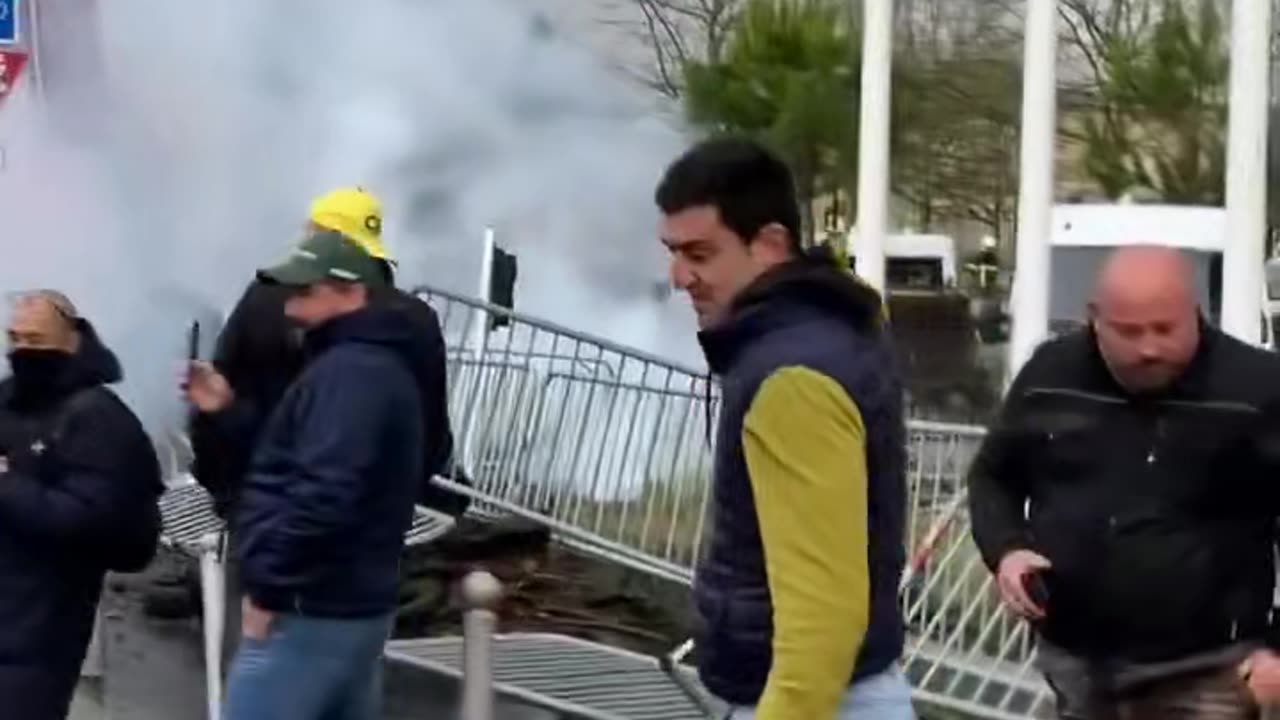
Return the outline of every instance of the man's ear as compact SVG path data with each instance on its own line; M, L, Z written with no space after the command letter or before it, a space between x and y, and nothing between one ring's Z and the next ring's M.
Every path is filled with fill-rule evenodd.
M1100 311L1096 301L1089 301L1086 306L1086 326L1093 332L1097 333L1097 323L1100 316Z
M779 223L774 222L767 224L759 230L750 243L753 255L759 260L771 264L783 263L790 258L792 245L791 233Z

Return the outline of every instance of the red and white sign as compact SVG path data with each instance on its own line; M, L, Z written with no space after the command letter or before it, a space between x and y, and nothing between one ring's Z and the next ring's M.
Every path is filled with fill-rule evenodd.
M20 75L28 60L27 52L12 50L0 50L0 104L8 96L15 86Z

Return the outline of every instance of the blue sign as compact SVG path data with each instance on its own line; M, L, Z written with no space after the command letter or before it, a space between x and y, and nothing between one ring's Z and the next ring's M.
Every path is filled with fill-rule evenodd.
M19 34L18 21L18 0L0 0L0 45L12 45L17 43Z

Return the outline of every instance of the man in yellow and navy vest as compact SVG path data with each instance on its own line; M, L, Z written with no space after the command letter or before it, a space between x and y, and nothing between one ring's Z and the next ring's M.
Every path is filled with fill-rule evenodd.
M701 627L696 635L700 676L707 689L733 706L732 718L829 720L851 718L912 719L909 688L898 665L904 633L896 588L904 565L905 453L902 387L896 372L878 294L824 254L806 255L799 246L800 213L789 168L766 150L746 140L711 140L689 150L668 169L656 192L674 285L689 294L701 328L699 335L709 366L721 379L722 405L716 430L710 542L696 573L695 599Z

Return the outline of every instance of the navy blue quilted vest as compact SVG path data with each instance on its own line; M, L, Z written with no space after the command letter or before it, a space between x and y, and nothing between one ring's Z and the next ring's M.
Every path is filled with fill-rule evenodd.
M697 570L694 595L698 617L697 655L701 681L717 696L734 704L755 705L761 696L771 666L772 612L759 527L740 438L744 416L760 384L776 369L789 366L809 367L837 381L857 404L867 431L869 484L869 558L871 598L870 622L851 681L882 672L901 656L903 629L896 592L904 565L905 445L902 391L886 332L868 332L851 323L841 280L805 267L757 294L754 302L737 310L728 322L699 335L711 369L722 378L722 405L716 431L710 527L712 533Z

